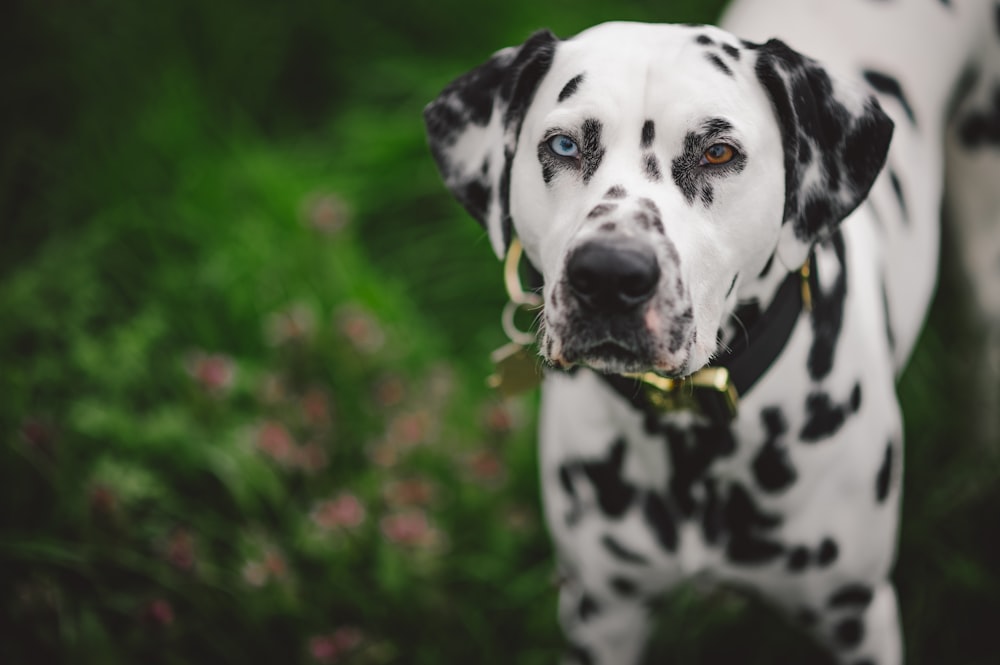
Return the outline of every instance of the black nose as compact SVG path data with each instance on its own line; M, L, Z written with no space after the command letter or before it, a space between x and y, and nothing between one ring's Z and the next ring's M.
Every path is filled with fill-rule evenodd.
M660 275L660 269L652 248L635 240L625 238L614 241L588 242L573 251L567 262L567 278L572 291L581 303L592 309L610 313L629 310L647 301L655 291Z

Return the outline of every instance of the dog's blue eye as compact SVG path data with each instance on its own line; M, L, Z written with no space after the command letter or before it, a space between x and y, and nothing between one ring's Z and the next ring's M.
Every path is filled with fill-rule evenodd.
M548 144L553 153L561 157L572 158L579 156L579 148L576 142L568 136L560 134L549 139Z

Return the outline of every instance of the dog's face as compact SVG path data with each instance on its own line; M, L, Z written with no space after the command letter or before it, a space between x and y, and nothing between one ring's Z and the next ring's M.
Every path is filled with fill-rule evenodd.
M835 84L820 67L775 41L762 46L744 43L717 28L616 23L601 25L564 42L539 32L520 48L501 51L491 61L452 84L426 111L431 145L448 186L488 230L496 252L502 255L513 231L545 279L542 354L555 365L584 364L605 372L657 371L674 377L690 374L708 363L717 351L720 328L735 306L739 284L754 280L772 262L796 270L817 238L834 227L866 194L884 159L892 126L873 101Z

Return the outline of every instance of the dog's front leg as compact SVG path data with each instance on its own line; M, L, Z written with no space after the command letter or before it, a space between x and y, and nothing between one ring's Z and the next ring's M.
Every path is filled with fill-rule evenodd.
M568 645L563 662L567 665L634 665L641 662L650 629L650 611L647 603L637 596L625 597L619 594L600 593L586 589L577 577L567 576L562 581L559 600L559 617Z

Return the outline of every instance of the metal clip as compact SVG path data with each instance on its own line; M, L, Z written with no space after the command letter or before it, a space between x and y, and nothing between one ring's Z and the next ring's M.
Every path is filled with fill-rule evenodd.
M706 367L683 379L673 379L651 372L624 375L639 381L642 385L645 395L653 407L663 412L669 412L686 410L702 414L717 422L729 422L737 415L739 398L736 387L732 384L728 369L721 367Z
M541 308L544 300L536 293L524 290L520 280L519 265L523 252L522 244L515 237L511 242L505 261L504 270L504 281L510 301L505 305L502 315L503 330L511 342L495 350L490 356L495 368L494 373L487 378L487 385L499 391L503 396L507 397L531 390L540 384L542 377L539 359L532 349L537 337L531 330L524 331L517 328L515 317L519 310L536 310Z
M810 282L811 272L811 257L806 260L800 270L801 280L801 294L804 310L811 313L813 304Z

